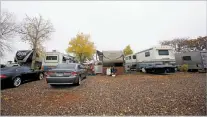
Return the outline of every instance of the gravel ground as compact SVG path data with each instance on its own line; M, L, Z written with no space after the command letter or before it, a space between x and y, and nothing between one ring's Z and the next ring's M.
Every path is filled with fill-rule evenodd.
M46 84L45 80L29 82L24 84L17 88L11 88L5 89L1 91L1 115L37 115L85 115L100 115L98 116L107 115L206 115L205 100L205 94L206 74L198 73L178 73L170 75L157 75L147 74L125 75L118 76L114 78L105 76L93 76L89 77L82 82L81 86L61 86L53 88Z

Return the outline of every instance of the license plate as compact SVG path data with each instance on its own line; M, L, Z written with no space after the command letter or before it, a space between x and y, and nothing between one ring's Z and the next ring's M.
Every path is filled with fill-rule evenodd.
M63 74L61 73L56 73L56 76L63 76Z

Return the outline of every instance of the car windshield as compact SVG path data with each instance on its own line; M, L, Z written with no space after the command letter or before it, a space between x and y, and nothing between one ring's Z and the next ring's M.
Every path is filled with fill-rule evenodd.
M58 65L57 65L56 69L75 69L76 64L60 64Z

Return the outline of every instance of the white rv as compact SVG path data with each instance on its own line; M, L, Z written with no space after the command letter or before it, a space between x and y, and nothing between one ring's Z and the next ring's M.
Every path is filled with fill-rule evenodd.
M58 52L54 50L53 52L46 52L44 59L42 61L42 68L45 72L46 71L57 66L59 64L64 63L68 63L66 62L70 63L74 63L75 61L74 62L74 57L73 57L69 55Z
M125 69L126 71L134 69L136 69L137 62L136 55L137 54L130 54L132 55L128 55L124 57L125 63Z
M137 66L136 66L138 71L140 71L150 73L170 73L175 72L175 57L173 49L169 46L157 46L139 52L135 54L136 56Z

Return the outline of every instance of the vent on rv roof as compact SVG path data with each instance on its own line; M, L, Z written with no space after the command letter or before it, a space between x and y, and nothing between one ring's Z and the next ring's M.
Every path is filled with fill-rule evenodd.
M54 52L56 52L56 50L51 51Z

